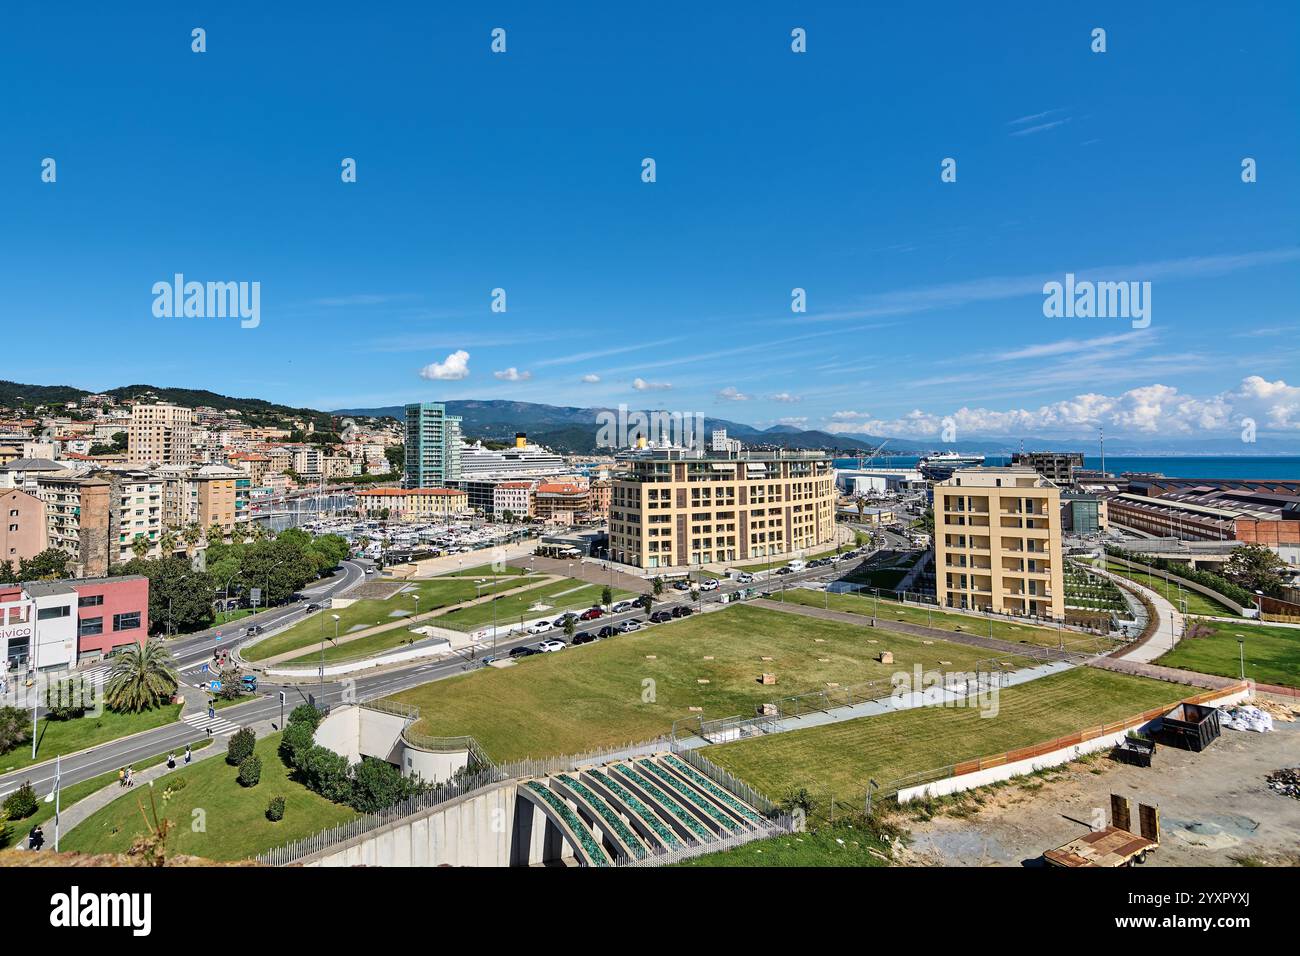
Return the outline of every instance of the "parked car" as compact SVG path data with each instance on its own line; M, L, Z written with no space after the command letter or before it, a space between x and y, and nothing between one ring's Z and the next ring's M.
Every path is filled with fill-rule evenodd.
M690 583L685 580L678 580L672 585L674 589L681 591L685 591L690 589Z
M567 647L563 641L555 640L549 640L543 642L538 645L538 651L541 653L547 653L561 651Z
M706 579L701 581L698 586L700 591L711 591L719 589L719 582L715 579Z
M671 611L665 610L659 610L650 615L650 621L653 623L662 623L670 621L673 619L673 615Z
M631 601L621 601L614 604L612 608L612 613L622 613L633 609L637 605Z
M552 624L548 621L542 620L530 626L527 630L529 634L539 634L547 632L552 629Z
M672 617L677 618L687 617L695 612L688 606L684 605L677 605L672 610Z
M740 584L749 584L753 583L755 579L753 574L748 572L742 572L736 576L735 580Z
M597 641L597 636L587 632L580 632L573 637L572 642L573 646L578 646Z
M558 628L563 628L568 620L578 620L579 616L572 612L567 612L556 618L552 623L553 627Z
M622 623L619 628L622 633L630 633L642 629L644 622L636 619L631 619Z
M602 627L601 627L597 633L597 638L607 638L615 636L620 632L618 627L613 625L607 625Z
M525 646L517 646L508 653L511 658L518 658L535 655L541 652L534 646L529 645Z
M594 607L585 611L579 615L579 620L586 621L594 620L600 618L604 613L602 609Z

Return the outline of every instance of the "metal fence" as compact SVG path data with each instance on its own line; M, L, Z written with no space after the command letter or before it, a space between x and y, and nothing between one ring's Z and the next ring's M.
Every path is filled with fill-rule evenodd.
M648 741L632 742L575 755L523 759L512 763L500 765L499 770L503 778L525 779L535 777L546 777L561 773L570 773L582 767L649 754L673 751L674 743L671 737L661 736Z
M362 816L300 840L271 850L257 856L257 862L269 866L284 866L299 862L308 857L328 850L415 814L480 791L485 791L503 781L493 769L487 769L417 794L383 811Z
M766 816L773 817L779 814L779 807L766 796L728 771L716 765L697 751L691 750L683 750L676 753L678 757L718 785L729 791Z
M670 865L699 856L732 849L754 841L792 833L795 825L793 816L784 815L772 818L759 825L733 833L707 843L692 845L641 858L620 858L615 860L614 867L656 867Z

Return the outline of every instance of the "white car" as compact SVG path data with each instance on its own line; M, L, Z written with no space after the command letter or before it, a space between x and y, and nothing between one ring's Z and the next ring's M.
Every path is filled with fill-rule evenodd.
M552 630L552 625L550 621L542 620L530 626L527 630L529 634L540 634Z
M539 651L545 653L561 651L567 646L562 641L554 640L549 640L540 643L537 647Z
M737 583L742 584L749 584L755 581L753 574L747 572L743 572L736 576Z
M706 579L699 582L698 588L702 591L712 591L718 589L720 583L715 579Z

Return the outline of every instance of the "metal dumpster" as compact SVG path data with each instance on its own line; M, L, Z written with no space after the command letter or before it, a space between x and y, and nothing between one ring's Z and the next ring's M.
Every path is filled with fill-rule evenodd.
M1183 702L1161 718L1155 736L1163 744L1197 752L1202 751L1220 736L1221 730L1217 708Z
M1111 755L1118 761L1137 766L1150 767L1156 747L1156 741L1148 739L1130 736L1119 742Z

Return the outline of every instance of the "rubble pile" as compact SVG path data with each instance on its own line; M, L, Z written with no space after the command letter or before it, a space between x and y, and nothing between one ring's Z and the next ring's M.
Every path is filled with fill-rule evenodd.
M1271 714L1260 709L1246 704L1242 704L1229 708L1218 708L1221 727L1243 731L1262 732L1273 732L1273 718Z
M1286 796L1290 796L1296 799L1300 799L1300 767L1279 769L1267 775L1266 780L1270 789L1276 793Z

